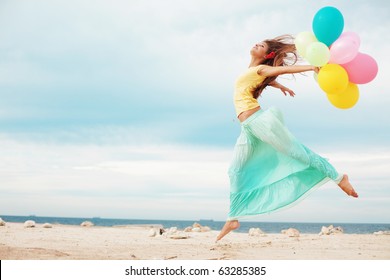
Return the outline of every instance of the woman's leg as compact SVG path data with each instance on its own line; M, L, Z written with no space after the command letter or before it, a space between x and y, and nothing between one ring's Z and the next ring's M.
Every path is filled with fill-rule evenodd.
M238 221L239 220L230 220L226 222L221 231L217 237L216 242L220 240L226 235L233 230L238 229L240 225Z
M230 193L241 191L237 187L236 181L238 180L237 175L244 167L251 155L252 151L252 147L250 143L250 140L244 131L242 131L236 142L234 149L232 160L230 164L229 170L228 172L230 180ZM237 219L233 218L233 219L227 221L221 230L217 237L216 242L222 239L226 235L233 230L237 229L240 225Z
M350 183L347 175L341 176L336 170L328 161L317 154L298 141L286 127L285 127L281 113L278 109L274 108L269 110L268 115L263 115L266 119L265 121L260 119L252 121L248 128L252 134L262 141L268 144L279 152L306 164L322 173L325 176L332 179L344 192L353 197L357 197L357 194Z
M351 184L347 175L345 174L344 174L342 179L338 185L347 195L357 198L358 196L358 195Z

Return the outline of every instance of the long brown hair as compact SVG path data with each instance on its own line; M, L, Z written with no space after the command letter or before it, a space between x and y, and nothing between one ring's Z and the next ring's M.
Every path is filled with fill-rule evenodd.
M274 52L276 57L267 59L262 63L270 66L283 66L292 65L296 63L298 59L298 56L296 52L295 44L293 43L294 37L290 35L284 35L271 39L264 40L268 47L268 53ZM257 99L261 94L264 89L272 82L276 80L277 76L271 76L273 77L268 77L260 84L253 89L252 93L253 97Z

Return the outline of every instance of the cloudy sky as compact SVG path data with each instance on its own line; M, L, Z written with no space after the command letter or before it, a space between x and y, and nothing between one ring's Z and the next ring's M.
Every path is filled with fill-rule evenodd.
M287 33L295 35L302 31L311 31L312 18L320 8L330 5L338 8L344 16L344 31L355 31L361 38L360 51L375 58L379 66L379 73L373 82L360 86L360 100L351 110L341 110L333 107L310 74L280 77L278 81L294 89L297 95L293 98L283 96L279 91L269 88L259 100L264 109L274 105L283 111L288 127L305 144L332 162L342 172L347 172L360 195L358 200L349 198L332 183L326 184L300 204L288 210L254 219L259 221L390 222L390 86L386 78L390 75L389 40L390 21L388 15L390 4L387 0L351 1L276 1L246 0L238 1L118 0L110 1L96 0L36 1L0 0L0 215L22 215L156 219L205 219L225 220L229 205L229 185L227 170L240 126L234 115L232 100L235 77L248 67L250 48L258 41Z

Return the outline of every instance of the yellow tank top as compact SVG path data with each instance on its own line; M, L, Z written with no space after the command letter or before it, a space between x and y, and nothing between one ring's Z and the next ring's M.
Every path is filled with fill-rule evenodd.
M260 65L248 68L246 72L239 76L235 84L234 100L234 104L237 117L243 112L260 106L257 100L253 96L251 92L258 85L263 82L266 77L260 76L257 72L259 68L264 65Z

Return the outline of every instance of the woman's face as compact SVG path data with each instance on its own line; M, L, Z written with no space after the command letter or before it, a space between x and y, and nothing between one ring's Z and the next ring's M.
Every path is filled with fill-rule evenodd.
M268 53L268 45L264 42L258 42L260 43L256 43L252 48L250 52L251 54L251 55L257 58L264 58Z

